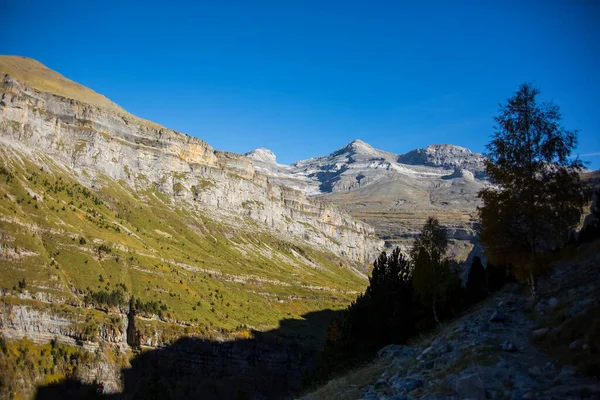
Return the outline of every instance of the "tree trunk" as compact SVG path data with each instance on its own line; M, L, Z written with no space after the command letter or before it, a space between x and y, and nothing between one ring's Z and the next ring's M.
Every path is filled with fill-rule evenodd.
M536 278L533 272L530 272L529 281L529 283L531 294L533 298L533 299L537 299L537 285Z
M433 297L432 306L433 314L435 321L439 326L440 322L437 315L436 308L435 303L436 305L436 296Z

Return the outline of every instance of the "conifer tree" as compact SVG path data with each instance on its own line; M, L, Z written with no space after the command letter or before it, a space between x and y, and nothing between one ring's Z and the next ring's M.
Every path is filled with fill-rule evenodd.
M506 280L507 271L505 265L493 264L488 261L485 271L485 275L486 283L487 287L490 292L494 292L498 290L505 284Z
M558 106L551 103L538 103L536 98L540 91L529 84L523 84L516 93L501 106L499 115L495 118L496 130L487 148L485 171L494 185L479 192L484 204L478 210L481 229L480 239L486 250L486 254L493 263L512 264L518 279L529 282L532 295L536 297L535 276L549 265L552 250L562 245L567 238L568 230L579 222L586 195L578 174L583 168L582 162L569 156L577 145L577 131L569 131L561 125L561 116Z
M450 286L452 279L452 272L446 254L448 242L446 234L440 225L438 220L429 216L420 234L415 240L410 252L413 265L413 271L412 275L415 294L423 301L429 304L431 308L435 322L440 323L436 307L439 302L443 302Z
M480 257L474 257L474 258L469 271L466 288L467 296L469 304L473 304L482 300L487 296L486 274L481 261Z

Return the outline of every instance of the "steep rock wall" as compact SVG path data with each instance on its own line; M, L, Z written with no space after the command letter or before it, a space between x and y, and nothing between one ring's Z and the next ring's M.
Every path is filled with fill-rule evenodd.
M26 152L41 152L80 174L82 183L92 186L98 184L103 174L117 181L125 181L134 188L154 188L193 208L197 208L225 218L232 215L248 216L262 225L299 239L362 264L370 263L382 247L383 242L375 238L371 227L338 210L335 206L307 198L300 192L274 184L264 175L256 172L252 160L244 156L215 150L203 141L127 114L120 114L70 99L38 91L4 74L1 88L0 113L0 141Z

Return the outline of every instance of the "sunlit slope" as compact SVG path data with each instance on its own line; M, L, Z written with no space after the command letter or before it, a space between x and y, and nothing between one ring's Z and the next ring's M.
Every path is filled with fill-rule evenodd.
M62 75L48 68L40 62L30 58L18 56L0 56L0 74L9 74L18 80L27 83L37 90L76 100L108 110L120 113L125 113L125 110L105 97L84 86L77 83L66 78Z
M25 280L25 290L31 293L45 292L51 301L82 306L87 295L124 289L124 298L134 296L144 302L155 301L164 306L160 312L162 319L210 329L238 330L242 326L260 329L275 327L281 319L315 310L344 307L367 283L341 259L313 249L303 243L279 239L249 218L239 217L229 223L217 222L196 211L183 208L168 196L151 189L135 192L128 185L106 178L100 179L89 189L79 184L75 173L42 156L36 158L2 148L0 152L0 286L15 293L20 290L19 283Z

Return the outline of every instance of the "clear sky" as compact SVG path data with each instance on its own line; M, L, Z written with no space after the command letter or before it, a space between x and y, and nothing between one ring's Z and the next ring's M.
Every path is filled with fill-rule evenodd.
M101 93L132 113L205 140L215 148L241 153L260 146L272 149L282 163L327 154L358 137L380 149L398 153L437 143L451 143L482 151L489 138L498 106L525 81L531 81L542 90L542 100L552 100L561 107L566 128L580 130L579 152L594 170L600 168L600 0L442 1L313 1L309 0L245 1L57 1L2 0L0 53L30 56L68 77Z

